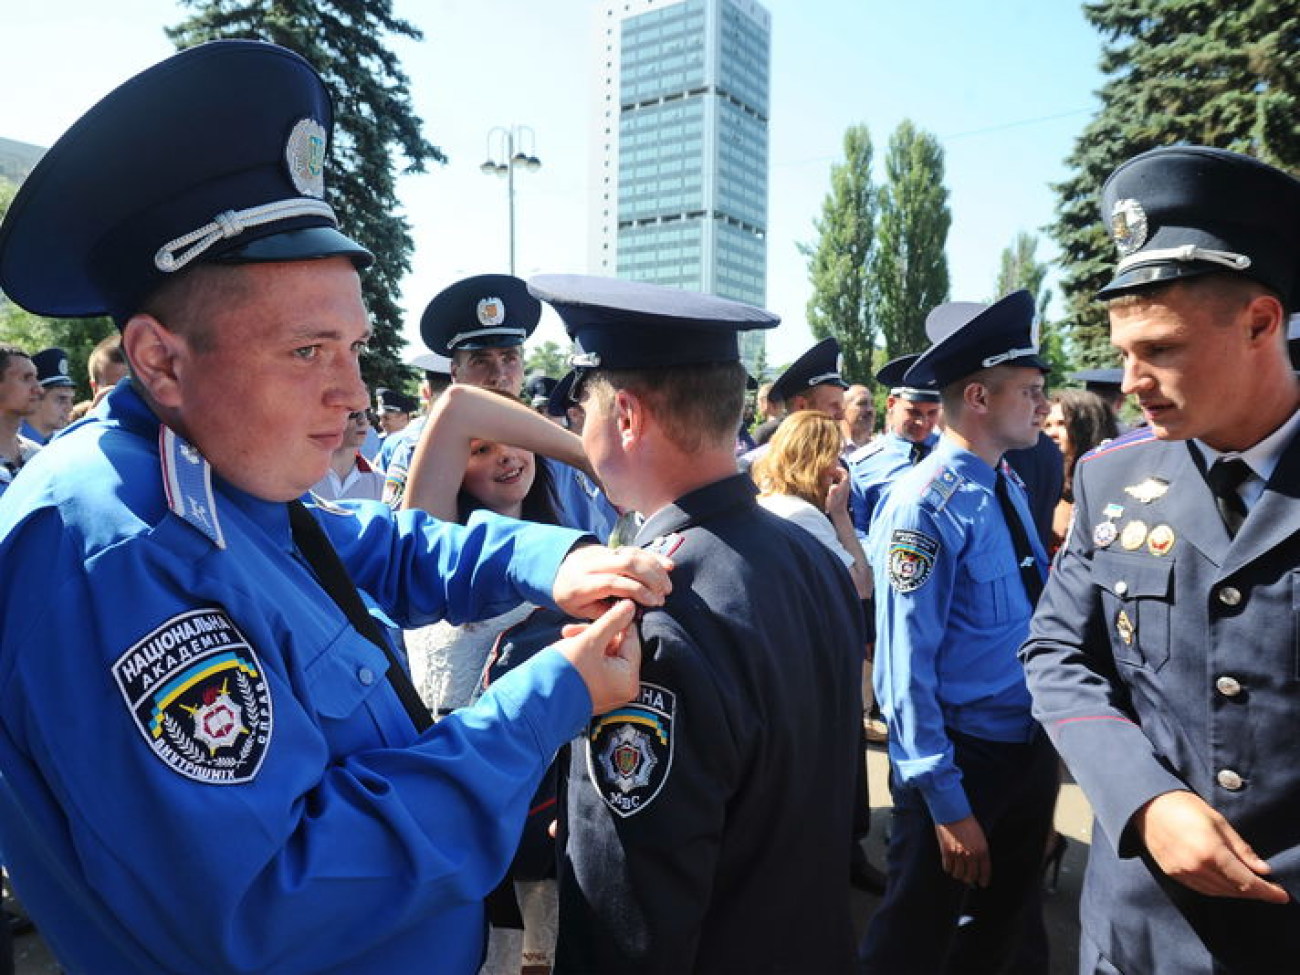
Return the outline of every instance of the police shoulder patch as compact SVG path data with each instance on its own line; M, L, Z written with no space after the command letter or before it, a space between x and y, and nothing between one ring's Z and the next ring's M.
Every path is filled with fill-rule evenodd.
M619 816L625 818L644 811L660 793L667 781L672 765L674 746L673 729L677 708L676 693L658 685L642 682L638 696L633 702L592 719L587 736L587 766L592 783L608 807Z
M255 652L227 614L219 606L184 612L166 621L127 650L112 665L113 676L144 740L163 763L187 778L208 784L231 785L252 781L263 762L272 734L272 707L267 681Z
M919 589L927 580L932 572L940 545L939 541L919 531L896 529L891 536L887 561L889 581L894 590L901 593L908 593Z

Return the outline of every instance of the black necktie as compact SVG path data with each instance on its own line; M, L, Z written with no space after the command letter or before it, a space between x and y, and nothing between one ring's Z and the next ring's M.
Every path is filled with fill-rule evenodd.
M909 457L911 465L915 466L929 454L930 446L923 442L913 442L910 450Z
M1036 605L1043 588L1043 583L1029 537L1010 496L1005 475L999 470L996 480L995 492L1011 535L1020 573L1026 592L1032 605Z
M1206 479L1215 497L1216 505L1230 538L1234 537L1245 519L1247 511L1239 492L1240 485L1251 476L1252 472L1248 464L1240 458L1227 459L1219 458L1210 468L1206 474Z
M368 612L336 551L324 531L300 500L288 503L289 519L294 543L305 560L314 571L321 586L345 614L355 629L383 651L388 662L388 678L417 730L422 732L433 724L429 710L423 703L403 665L396 657L373 616Z

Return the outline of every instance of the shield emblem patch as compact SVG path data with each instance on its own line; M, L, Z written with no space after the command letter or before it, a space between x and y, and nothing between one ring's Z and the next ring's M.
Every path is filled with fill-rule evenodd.
M255 652L227 614L218 607L184 612L165 622L123 653L112 666L113 676L144 740L159 759L181 775L199 782L222 785L250 782L262 764L271 737L272 715L269 688Z
M605 804L619 816L625 818L643 811L660 793L671 771L674 745L673 732L677 702L675 693L657 685L642 682L637 700L592 720L587 738L587 761L589 777Z

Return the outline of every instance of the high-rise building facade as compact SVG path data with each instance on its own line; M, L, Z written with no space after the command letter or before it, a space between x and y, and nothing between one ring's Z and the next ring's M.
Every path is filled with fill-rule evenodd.
M756 0L626 0L604 4L598 17L596 44L600 76L595 100L590 263L594 272L706 292L759 305L765 304L770 38L770 15ZM752 368L764 336L746 332L745 360Z

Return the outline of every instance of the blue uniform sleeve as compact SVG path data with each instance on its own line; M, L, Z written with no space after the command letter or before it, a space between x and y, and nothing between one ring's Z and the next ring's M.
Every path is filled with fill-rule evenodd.
M919 788L936 823L954 822L972 814L954 758L954 748L946 732L938 694L939 663L960 557L960 539L951 531L943 531L933 511L916 502L898 504L887 502L876 512L871 548L876 591L877 633L873 680L876 696L890 729L889 750L896 773L904 783Z
M551 592L556 573L564 557L586 536L580 531L519 521L477 510L465 526L440 521L419 510L393 512L381 502L357 501L316 509L316 514L357 585L375 600L393 620L406 628L444 619L457 624L500 614L525 601L554 608Z
M34 883L68 882L126 940L143 932L159 971L380 970L407 970L418 961L393 946L430 943L440 918L458 917L460 932L444 946L448 970L472 970L481 946L481 898L498 883L513 856L531 796L558 748L582 728L592 704L580 676L557 651L546 650L493 685L480 701L417 737L383 675L382 655L351 628L303 567L269 545L253 545L231 518L223 551L173 517L85 557L79 537L49 508L11 527L0 551L0 752L7 767L33 770L21 780L31 807L58 811L38 825L61 871ZM499 589L511 546L529 537L504 524L382 532L378 521L360 534L379 551L348 558L370 585L399 602L400 573L386 574L375 566L386 557L404 560L421 611L440 603L460 616L476 608L476 584ZM526 570L518 588L536 589L550 571ZM32 599L23 577L40 579L45 598ZM41 892L46 907L70 896ZM142 707L127 691L147 689ZM478 557L496 566L479 575ZM177 662L186 654L204 667Z
M1160 761L1149 739L1133 719L1126 692L1118 674L1093 572L1094 555L1087 492L1086 464L1078 467L1075 480L1075 522L1055 562L1031 624L1029 636L1020 652L1033 702L1034 717L1042 724L1088 798L1103 830L1122 856L1137 853L1134 837L1124 835L1132 815L1149 800L1165 792L1189 788Z

